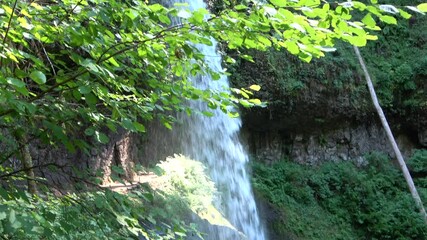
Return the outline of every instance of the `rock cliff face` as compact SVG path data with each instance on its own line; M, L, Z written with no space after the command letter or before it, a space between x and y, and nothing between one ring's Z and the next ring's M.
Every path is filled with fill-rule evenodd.
M242 114L244 126L243 130L248 141L250 150L256 159L268 162L272 162L289 157L300 163L316 164L325 161L331 161L354 160L361 164L365 154L375 151L383 152L393 156L384 132L376 114L370 105L370 98L367 94L348 89L338 90L332 87L327 87L313 78L312 82L299 92L298 96L294 97L282 96L275 98L281 100L271 102L270 107L263 108L244 109ZM414 148L426 147L426 141L427 115L422 109L417 112L408 112L397 114L389 110L387 114L395 135L404 154L408 156ZM261 99L269 96L276 91L273 86L269 86L268 81L264 84L265 92L260 93ZM251 65L248 75L256 76L257 68ZM360 87L364 82L358 81L349 84ZM354 104L356 93L358 98L358 104Z
M320 128L316 131L306 132L303 126L293 129L272 129L264 131L258 131L252 126L246 125L245 130L251 152L257 160L268 163L272 163L278 160L286 158L290 158L297 162L315 165L327 161L346 161L351 160L356 162L361 165L365 164L364 155L373 152L383 152L393 157L393 153L391 147L381 126L377 123L362 123L358 124L338 123L335 128ZM421 147L414 135L409 132L399 131L395 135L402 151L405 156L410 156L414 148Z
M376 114L369 105L370 98L365 94L359 95L364 97L363 105L353 106L351 92L338 92L332 88L326 89L322 87L312 87L302 90L299 96L294 98L286 98L280 103L274 102L267 108L244 109L242 113L244 126L243 130L248 142L250 151L257 160L272 162L289 157L300 163L316 164L326 161L354 160L361 164L365 154L375 151L383 152L393 156L392 150ZM427 111L422 109L412 112L396 113L386 107L386 113L395 136L404 155L409 156L413 149L427 147ZM272 91L267 87L267 91Z
M102 184L110 183L111 179L112 169L114 166L119 167L123 170L118 177L128 181L132 181L134 176L136 164L144 164L143 160L140 156L141 137L119 129L118 133L110 134L110 143L103 145L99 144L92 148L91 152L85 153L79 151L71 153L62 148L46 147L45 145L35 142L30 143L30 150L34 166L44 166L49 165L52 167L40 167L36 168L36 176L40 176L47 179L52 187L52 189L63 190L76 187L76 183L81 184L88 184L87 177L98 177ZM103 175L97 175L96 171L103 171Z
M326 161L343 161L352 160L363 165L365 155L374 151L383 152L393 156L391 149L373 106L362 75L352 53L344 47L334 54L308 64L304 63L286 53L273 51L265 53L253 52L255 63L247 62L242 60L235 66L231 80L235 87L246 87L252 84L259 84L263 88L255 96L269 103L267 108L242 109L243 130L249 144L250 151L256 159L270 163L287 157L301 163L316 164ZM413 69L412 78L417 87L412 93L391 83L395 77L392 70L388 76L390 85L381 85L378 81L379 77L375 76L377 91L395 136L405 156L409 156L414 148L427 148L427 100L425 95L414 97L420 92L426 91L424 71ZM389 87L394 89L389 97ZM370 62L371 66L379 63ZM388 103L387 96L391 99ZM378 70L373 72L379 74Z
M296 95L287 95L286 91L277 89L277 76L273 73L261 74L266 66L250 63L242 63L239 75L244 81L234 84L239 87L250 84L259 83L264 88L257 96L269 103L267 108L242 109L244 135L247 139L250 151L256 159L270 163L288 157L300 163L317 164L326 161L340 161L355 160L361 165L364 161L364 155L374 151L383 152L393 156L392 150L373 107L369 96L364 86L364 82L355 69L353 79L347 81L347 85L339 89L326 82L322 82L313 77L301 80L303 87L294 93ZM389 107L385 106L385 111L403 154L409 156L413 149L427 147L427 111L423 108L409 110ZM259 62L264 62L262 56L258 56ZM255 80L259 77L262 82ZM305 68L311 68L308 64Z

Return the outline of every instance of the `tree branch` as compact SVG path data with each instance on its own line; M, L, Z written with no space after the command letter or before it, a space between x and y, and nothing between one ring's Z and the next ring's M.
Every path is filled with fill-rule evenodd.
M5 43L9 32L11 27L11 22L14 15L14 14L18 0L15 0L14 4L12 8L12 12L10 17L8 23L6 30L5 35L3 39L2 45L2 49L1 52L3 52L5 47ZM3 66L3 58L1 58L0 62L0 66Z
M55 163L46 163L48 164L44 164L30 167L24 168L22 168L18 170L1 175L0 174L0 179L8 178L13 176L19 173L24 172L38 168L38 169L47 167L52 166L54 166L58 168L63 168L67 165L59 165Z

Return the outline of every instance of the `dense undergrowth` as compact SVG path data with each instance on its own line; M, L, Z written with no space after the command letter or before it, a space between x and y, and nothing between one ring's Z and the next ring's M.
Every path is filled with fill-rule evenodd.
M17 189L13 191L0 188L0 239L50 239L54 240L67 239L154 239L164 240L169 239L186 239L191 236L195 239L201 239L202 235L194 221L199 213L207 211L211 204L216 191L213 182L206 176L204 167L201 163L182 156L171 157L159 164L157 168L163 174L155 179L155 183L143 184L124 194L106 189L94 188L78 193L67 193L59 197L44 191L40 196L32 196L27 192Z
M368 165L359 167L351 162L327 163L315 167L297 164L287 160L281 161L269 166L256 162L253 167L253 178L255 191L267 201L278 215L275 221L268 224L271 226L270 231L286 239L427 239L427 227L418 213L415 205L406 186L405 180L399 171L387 157L378 153L373 153L367 156ZM410 168L416 172L426 167L427 161L427 150L417 151L409 161ZM421 176L415 179L421 197L427 201L427 178Z

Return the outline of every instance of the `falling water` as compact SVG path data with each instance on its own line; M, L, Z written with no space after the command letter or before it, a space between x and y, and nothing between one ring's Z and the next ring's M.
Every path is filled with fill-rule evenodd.
M211 177L222 194L220 203L216 206L224 213L226 218L233 224L236 229L245 235L248 240L261 240L265 239L265 235L259 220L255 202L251 188L248 174L246 170L246 165L248 162L248 156L238 137L241 125L241 118L230 118L220 110L216 110L214 117L204 117L195 113L190 117L182 115L185 129L182 138L184 154L189 156L206 164L209 170ZM211 69L218 72L222 72L221 61L221 57L216 50L217 43L213 40L212 46L202 45L197 46L200 51L206 56L205 61ZM222 76L219 80L213 81L210 76L198 76L192 79L194 86L200 89L205 89L222 90L229 86L226 76ZM230 235L230 231L216 230L212 228L208 238L215 239L236 239L235 236ZM190 9L193 10L206 7L205 3L201 0L193 0L188 1ZM197 109L202 112L208 110L206 104L198 101L194 101L190 103L192 108ZM171 2L183 2L177 0Z

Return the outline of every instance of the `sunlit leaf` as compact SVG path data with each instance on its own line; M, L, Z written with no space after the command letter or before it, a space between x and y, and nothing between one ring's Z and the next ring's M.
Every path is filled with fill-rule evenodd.
M370 27L374 27L376 24L376 23L371 14L372 13L367 13L369 14L366 14L364 18L363 17L362 22L366 25Z
M287 1L279 0L270 0L270 2L274 5L278 7L283 7L287 6Z
M399 13L399 10L395 7L393 5L383 4L384 5L380 5L379 8L383 11L388 13L395 14Z
M180 10L177 15L178 17L186 19L190 18L192 16L191 13L187 12L189 11L184 10Z
M421 3L423 4L419 4L417 7L418 10L422 12L427 12L427 3Z
M421 14L426 14L424 12L419 10L417 7L411 6L404 6L407 8L413 11Z
M391 16L384 15L380 17L380 20L386 23L391 24L397 24L397 22L395 18Z
M251 90L258 91L262 88L258 85L252 85L249 87Z
M256 105L261 105L262 102L258 99L251 99L248 101Z

